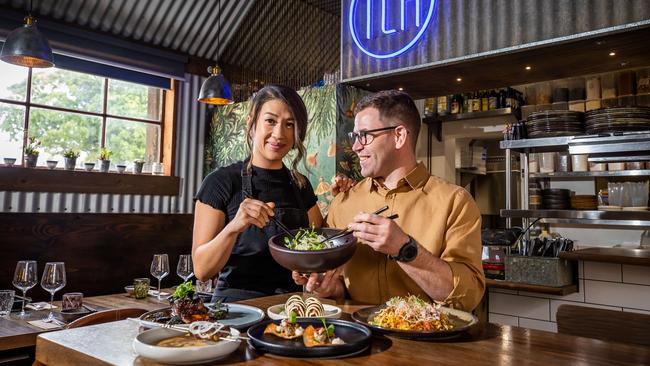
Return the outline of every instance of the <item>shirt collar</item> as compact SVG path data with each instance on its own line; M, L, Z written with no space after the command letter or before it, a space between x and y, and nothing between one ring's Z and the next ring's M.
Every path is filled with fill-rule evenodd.
M402 185L402 182L404 182L410 186L414 190L424 185L429 177L429 174L427 169L422 162L419 162L414 169L411 170L406 176L402 178L398 184L398 187ZM387 190L384 184L384 178L373 179L371 184L369 184L369 191L380 189Z

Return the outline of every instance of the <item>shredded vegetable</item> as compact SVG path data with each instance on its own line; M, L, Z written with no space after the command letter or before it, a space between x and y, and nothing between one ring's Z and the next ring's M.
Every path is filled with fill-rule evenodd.
M394 297L386 302L386 306L376 313L370 324L386 328L402 330L434 331L435 330L450 330L454 328L453 322L443 313L439 311L440 306L431 304L414 295L406 297Z
M299 229L297 233L294 235L294 239L287 237L284 238L284 242L286 247L290 249L297 250L319 250L328 249L335 246L330 242L325 242L326 237L320 234L315 231L314 226L310 229Z

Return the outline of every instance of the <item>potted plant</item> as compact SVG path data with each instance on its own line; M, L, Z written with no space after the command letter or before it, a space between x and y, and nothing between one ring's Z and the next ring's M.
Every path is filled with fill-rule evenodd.
M71 149L70 150L66 150L63 154L65 162L65 169L68 170L75 170L76 162L80 154L78 151Z
M27 146L25 148L25 161L26 167L34 168L36 167L39 154L38 147L42 142L34 137L29 137Z
M134 173L139 174L141 174L143 169L144 163L146 161L139 159L138 159L134 161L134 165L133 170L134 168Z
M110 167L110 157L111 159L113 152L110 150L105 149L107 148L101 148L100 154L98 158L100 161L100 171L103 172L108 172Z

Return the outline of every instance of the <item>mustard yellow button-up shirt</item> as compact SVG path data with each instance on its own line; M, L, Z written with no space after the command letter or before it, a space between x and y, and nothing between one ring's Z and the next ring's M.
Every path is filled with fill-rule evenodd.
M423 164L419 163L417 167L399 181L396 189L387 189L380 180L367 178L358 183L349 192L338 194L330 206L327 222L328 227L345 228L358 212L372 212L385 205L390 208L381 215L388 216L396 213L400 216L395 221L405 233L411 236L425 249L448 263L453 275L453 290L445 301L452 306L468 311L474 309L481 300L485 287L485 281L481 259L482 248L480 237L481 220L479 208L466 190L429 174ZM428 298L426 294L400 267L398 263L390 259L384 254L375 251L367 245L359 244L354 256L344 267L343 276L348 293L353 300L371 304L380 304L395 296L415 294Z

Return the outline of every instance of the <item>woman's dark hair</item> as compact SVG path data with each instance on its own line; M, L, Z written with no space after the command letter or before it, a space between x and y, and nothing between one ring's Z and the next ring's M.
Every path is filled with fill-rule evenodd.
M298 172L297 168L300 161L302 161L306 151L304 144L307 129L308 115L305 105L302 99L296 91L286 86L274 84L268 84L256 93L252 100L249 114L251 122L247 129L246 137L249 150L252 156L253 144L250 131L254 131L262 107L266 102L274 100L279 100L285 103L289 108L295 121L294 138L294 144L293 149L297 150L296 155L291 163L291 176L301 189L306 185L306 180L304 176ZM252 159L250 159L248 165L248 169L252 170Z

